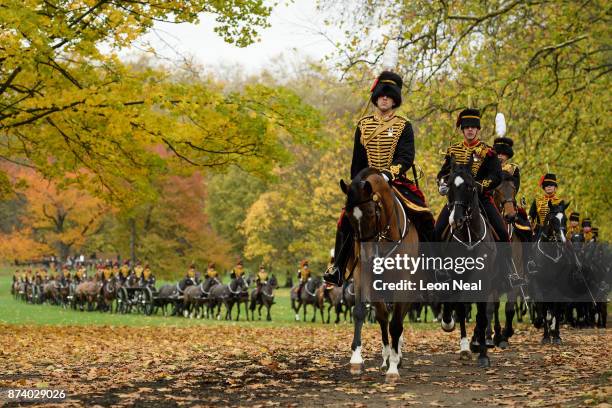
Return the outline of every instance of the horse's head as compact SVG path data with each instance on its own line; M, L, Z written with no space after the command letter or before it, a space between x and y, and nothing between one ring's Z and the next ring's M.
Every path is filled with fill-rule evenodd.
M544 221L543 226L543 233L550 239L557 241L566 242L566 232L567 218L564 211L569 207L570 203L565 204L563 200L558 205L555 205L550 201L548 202L549 212Z
M517 190L513 176L509 173L503 170L502 175L502 181L495 190L494 195L495 204L501 211L506 221L510 223L514 221L517 213L516 202L515 195L516 197Z
M471 156L469 164L456 164L453 158L451 162L451 170L448 181L449 188L448 195L448 205L450 210L449 221L449 225L454 229L460 229L472 216L473 211L478 211L477 198L477 187L471 171L472 158Z
M393 199L389 185L378 171L372 168L366 168L359 173L352 181L349 186L341 179L340 186L342 190L347 196L345 208L346 214L356 234L357 239L362 242L369 241L379 238L387 232L383 230L388 227L393 209Z
M274 276L276 275L271 275L268 281L269 286L273 288L276 288L278 286L278 282L276 277Z

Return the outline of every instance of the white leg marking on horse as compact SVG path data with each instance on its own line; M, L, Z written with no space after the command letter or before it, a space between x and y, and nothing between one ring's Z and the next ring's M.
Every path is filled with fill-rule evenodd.
M399 361L400 363L400 358L399 353L397 353L392 347L389 359L389 368L386 373L387 376L399 376L398 367Z
M404 340L403 335L401 335L398 342L398 351L400 359L401 361L402 355L402 350L404 342Z
M460 176L456 176L455 180L454 181L455 186L458 187L464 183L464 179Z
M456 225L454 223L454 221L455 209L453 208L449 216L449 224L452 226Z
M391 348L390 345L384 345L383 343L382 350L382 360L381 369L387 367L387 361L389 358L391 352Z
M551 330L555 330L556 324L556 317L553 317L551 323Z
M363 364L363 359L361 355L361 346L359 346L353 351L352 356L350 362L350 364Z
M295 315L295 320L298 321L300 320L300 316L297 312Z
M451 316L451 320L449 323L445 323L443 319L441 321L441 326L444 331L449 332L453 330L454 330L455 324L454 318L452 317Z
M469 341L467 337L462 337L460 341L460 352L469 352Z

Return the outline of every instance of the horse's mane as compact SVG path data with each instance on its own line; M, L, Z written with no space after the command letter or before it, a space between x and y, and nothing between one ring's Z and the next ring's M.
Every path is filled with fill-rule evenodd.
M363 169L354 177L353 181L361 181L365 180L371 175L376 174L380 174L380 172L376 169L371 167L367 167Z

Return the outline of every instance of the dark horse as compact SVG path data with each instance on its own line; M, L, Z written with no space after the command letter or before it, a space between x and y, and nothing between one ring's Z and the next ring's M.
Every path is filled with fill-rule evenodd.
M260 288L253 289L251 293L250 302L251 319L254 320L254 312L258 305L258 312L259 320L261 320L261 311L263 307L266 307L267 311L266 321L270 321L272 320L270 312L271 307L274 303L274 296L273 291L279 285L276 278L273 274L267 281L263 282Z
M466 165L458 165L452 160L451 165L451 170L449 178L448 205L450 210L447 240L451 242L456 242L459 247L465 247L467 253L474 258L480 257L487 258L487 265L494 265L496 258L496 251L491 227L485 219L480 209L477 186L471 172L471 161ZM460 359L470 359L470 348L465 326L467 309L471 304L467 304L457 299L453 299L453 295L461 296L461 293L450 293L452 302L448 301L444 303L441 325L443 330L448 332L454 330L455 322L452 316L452 310L456 313L460 326L461 339L460 344ZM474 338L475 350L479 352L478 367L490 367L490 360L487 354L485 335L488 326L487 311L487 302L481 301L477 302L476 326ZM483 287L483 293L488 293L491 281L495 278L496 272L489 266L480 271L473 270L465 273L464 277L472 275L471 281L477 272Z
M362 343L361 334L366 315L366 304L362 295L362 283L367 281L368 277L362 274L360 262L361 250L360 242L377 242L394 244L393 254L408 254L412 256L418 256L418 235L416 229L409 224L405 210L388 183L376 169L367 168L358 173L348 186L342 179L340 183L341 189L347 196L345 215L350 222L357 241L349 264L353 270L355 297L355 305L353 310L354 322L354 334L351 348L353 352L350 361L352 373L362 373L364 361L361 354ZM399 377L398 368L401 364L401 355L403 322L408 310L409 302L397 302L389 304L389 309L386 303L379 301L371 303L376 311L376 318L381 328L383 362L381 368L387 368L386 377ZM388 341L391 334L391 343ZM391 313L391 321L388 320Z
M545 218L535 243L531 251L535 265L535 271L529 270L532 275L530 282L530 289L536 298L536 316L534 324L538 326L543 325L544 329L542 344L561 344L560 329L561 320L565 304L559 301L571 297L570 287L578 292L589 290L579 278L582 271L576 270L579 263L574 252L566 238L566 220L565 211L569 204L562 201L557 205L553 205L549 200L549 212Z
M310 277L300 291L299 288L299 284L291 288L290 295L292 309L295 311L295 320L299 322L299 310L303 305L303 318L306 322L307 314L307 305L313 305L313 315L311 322L316 322L316 317L318 305L317 290L322 284L320 277Z
M244 277L240 276L231 280L229 284L222 284L213 286L210 291L208 306L210 316L212 316L215 307L217 307L216 317L220 320L221 318L221 304L225 305L226 311L225 320L231 320L231 313L234 305L239 303L243 292L248 289L248 284ZM240 316L240 306L237 310L236 320L238 321ZM247 321L248 319L248 310L247 312Z
M191 277L186 277L175 284L166 284L161 287L158 292L155 306L161 308L164 316L167 315L166 311L166 307L171 304L173 305L172 315L179 315L182 313L183 303L183 295L184 291L187 287L197 284Z

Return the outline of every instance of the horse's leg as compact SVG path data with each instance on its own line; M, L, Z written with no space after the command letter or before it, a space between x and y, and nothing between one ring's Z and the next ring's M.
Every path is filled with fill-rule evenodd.
M562 341L560 335L561 318L562 312L561 303L552 303L552 313L553 315L551 327L552 340L552 344L557 345L561 345Z
M388 362L391 352L391 347L389 343L389 325L388 314L384 303L379 302L372 305L375 309L376 315L376 320L379 324L381 332L382 348L382 362L380 368L385 370L388 366Z
M361 374L363 369L364 363L361 353L361 348L362 344L361 339L361 333L366 313L365 304L356 295L356 302L353 310L354 334L352 344L351 346L352 352L350 363L351 368L350 369L352 374Z
M494 346L500 346L501 342L503 339L501 332L501 326L499 318L499 312L500 304L499 297L497 297L497 299L494 303L494 335L493 339L494 343Z
M542 302L542 311L541 309L543 321L544 331L543 337L541 341L542 344L551 344L550 331L550 325L552 318L550 314L550 303L546 302Z
M483 368L490 367L491 363L487 353L486 337L485 332L488 324L487 317L487 303L483 302L477 302L477 309L476 322L478 329L477 331L478 335L478 339L480 343L480 351L478 359L478 367Z
M513 325L513 321L515 313L516 305L516 299L517 297L513 290L507 295L507 302L505 306L505 325L502 331L502 336L501 340L499 344L500 348L504 349L509 346L508 339L514 334Z
M470 342L467 337L466 322L466 305L463 303L456 303L456 310L457 320L459 321L460 329L460 360L471 360L471 352L476 350L470 350Z
M330 303L327 310L328 313L327 318L327 324L330 324L331 308L334 306L332 305L334 304ZM322 320L323 318L323 309L321 309L321 310Z
M261 320L261 311L263 307L263 302L259 304L258 313L258 319Z
M271 321L272 320L270 311L271 307L271 301L270 301L266 303L267 314L266 319L267 321Z
M386 373L387 378L392 377L399 377L398 369L401 365L401 358L402 354L401 351L403 340L402 334L403 332L403 321L408 309L408 303L399 303L394 305L392 318L388 328L391 335L391 347L389 359L389 368Z
M441 322L441 328L446 332L450 332L454 330L455 326L455 322L452 315L453 306L449 301L443 304L443 310Z

